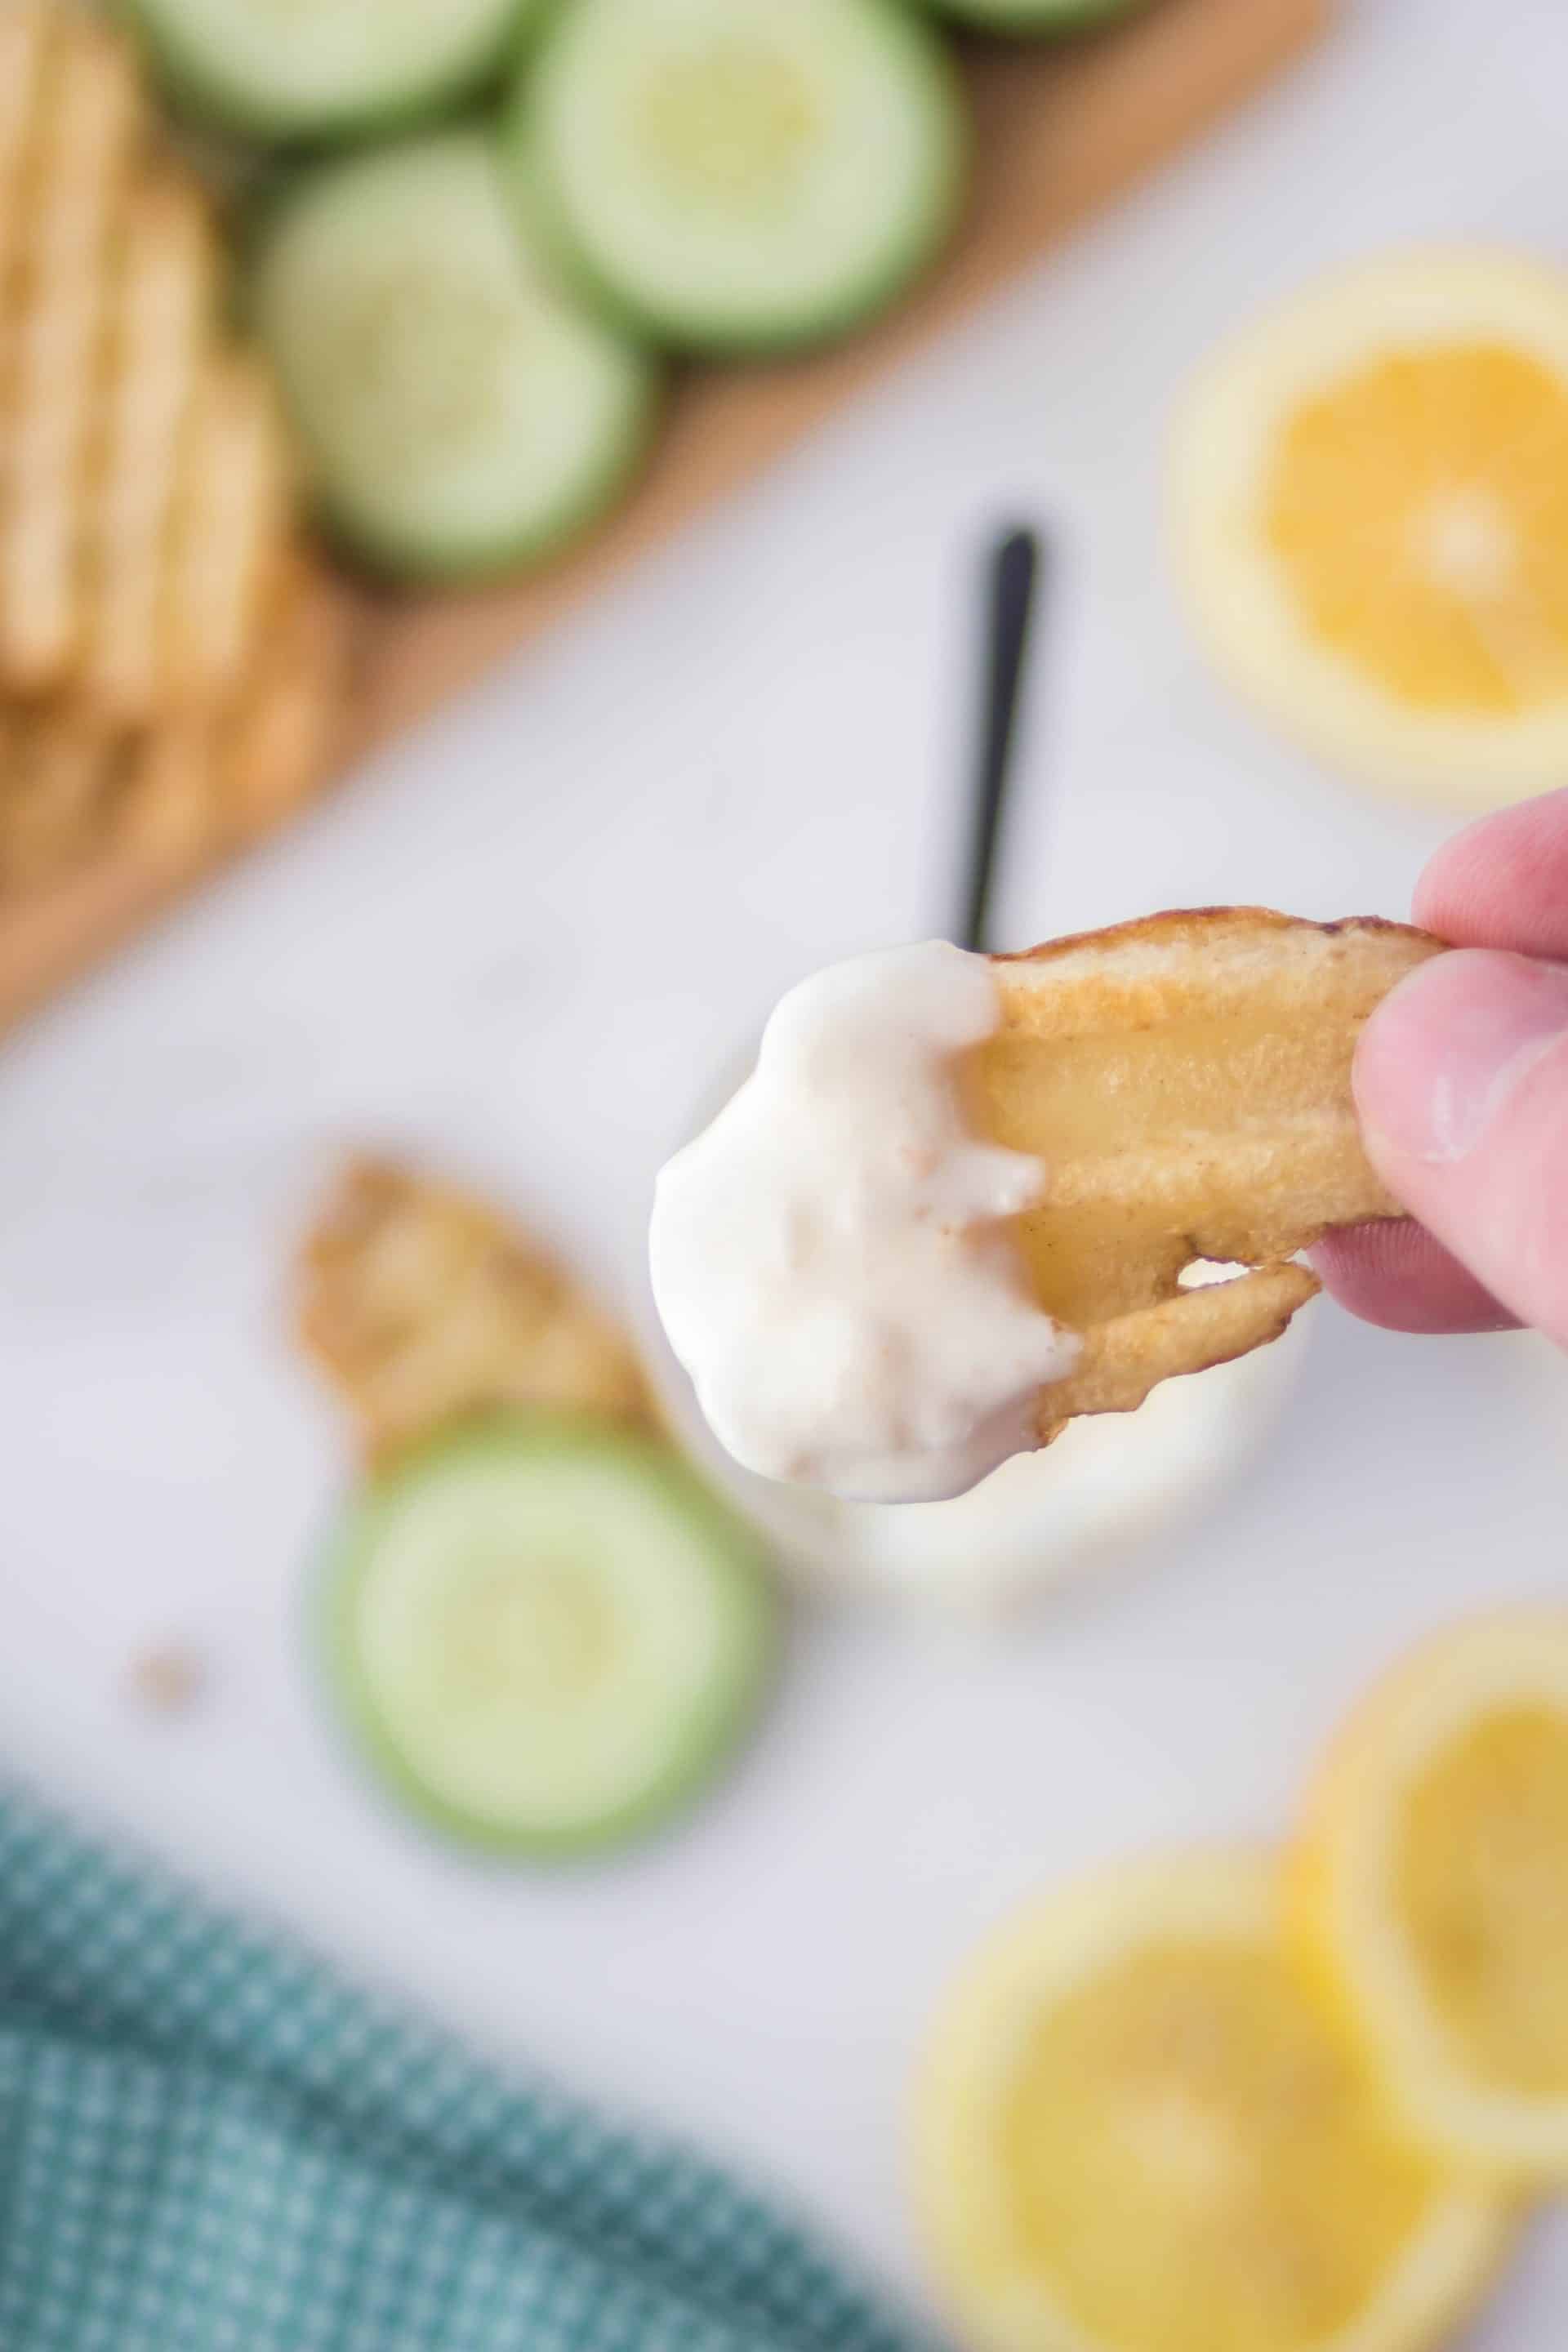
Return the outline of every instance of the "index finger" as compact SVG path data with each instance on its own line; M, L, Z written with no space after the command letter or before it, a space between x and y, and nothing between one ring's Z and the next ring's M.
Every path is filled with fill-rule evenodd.
M1568 789L1563 789L1488 816L1465 829L1436 852L1415 891L1414 921L1455 946L1506 949L1541 958L1568 961Z

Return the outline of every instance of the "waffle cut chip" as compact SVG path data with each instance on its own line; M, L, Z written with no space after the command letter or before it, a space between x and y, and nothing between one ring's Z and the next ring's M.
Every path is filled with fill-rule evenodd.
M334 743L351 641L347 607L340 592L319 568L300 558L284 574L271 606L265 641L237 689L221 706L175 714L143 729L110 726L91 703L74 692L30 703L0 701L0 907L69 887L74 877L127 856L137 872L194 874L229 848L263 835L312 794L326 772Z
M1169 913L993 961L1003 1009L999 1034L977 1052L971 1074L975 1122L990 1139L1039 1158L1048 1171L1045 1200L1018 1220L1017 1235L1039 1304L1083 1339L1077 1368L1042 1394L1038 1438L1045 1444L1075 1415L1134 1410L1159 1381L1226 1361L1278 1337L1319 1284L1293 1257L1331 1227L1402 1213L1374 1176L1360 1140L1350 1088L1354 1044L1369 1013L1400 977L1441 949L1434 938L1373 919L1321 926L1245 907ZM1202 1260L1240 1267L1233 1279L1188 1288L1182 1278Z
M0 707L0 902L39 891L89 859L105 842L119 786L130 757L130 746L73 704Z
M327 772L336 738L351 643L348 612L341 593L319 568L300 558L290 563L270 608L264 640L237 691L221 706L177 713L132 743L111 814L113 839L182 866L195 866L246 841L262 836L312 794Z
M155 143L136 54L118 31L68 0L4 0L0 7L0 689L30 698L73 693L110 728L148 725L174 711L220 700L238 686L261 635L272 578L293 526L287 438L264 377L222 330L217 245L206 193Z
M644 1375L627 1340L560 1265L485 1204L462 1192L421 1179L385 1160L363 1157L353 1161L303 1251L300 1328L306 1348L346 1398L372 1460L381 1462L458 1418L500 1405L552 1406L594 1412L637 1427L655 1420Z

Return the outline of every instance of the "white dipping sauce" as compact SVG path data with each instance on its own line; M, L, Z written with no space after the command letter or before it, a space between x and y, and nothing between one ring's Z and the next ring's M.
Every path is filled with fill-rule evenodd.
M1040 1199L1047 1172L1037 1160L985 1143L968 1128L956 1079L959 1058L996 1033L1000 1000L987 961L940 941L861 957L816 976L788 994L767 1024L754 1071L710 1128L667 1165L658 1182L650 1238L653 1292L667 1334L717 1438L738 1463L767 1478L814 1485L849 1500L927 1501L960 1495L1033 1441L1038 1391L1073 1368L1080 1343L1035 1305L1007 1221Z

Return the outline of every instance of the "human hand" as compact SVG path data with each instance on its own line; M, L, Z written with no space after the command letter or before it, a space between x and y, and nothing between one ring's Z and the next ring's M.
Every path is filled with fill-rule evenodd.
M1368 1225L1330 1236L1312 1255L1331 1292L1359 1316L1389 1328L1417 1332L1477 1331L1532 1325L1568 1348L1568 791L1561 791L1479 822L1449 842L1428 864L1415 896L1414 919L1459 950L1426 964L1400 983L1369 1021L1357 1053L1353 1087L1367 1150L1383 1181L1418 1223Z

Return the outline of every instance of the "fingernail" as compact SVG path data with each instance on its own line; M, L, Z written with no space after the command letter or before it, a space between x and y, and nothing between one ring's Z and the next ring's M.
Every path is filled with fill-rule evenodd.
M1375 1012L1363 1033L1355 1064L1355 1099L1374 1160L1384 1150L1432 1164L1458 1163L1476 1151L1537 1063L1568 1035L1568 967L1491 950L1465 950L1435 959L1405 980Z

